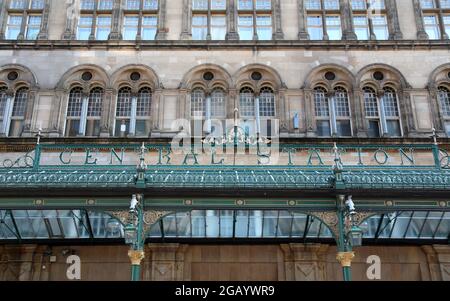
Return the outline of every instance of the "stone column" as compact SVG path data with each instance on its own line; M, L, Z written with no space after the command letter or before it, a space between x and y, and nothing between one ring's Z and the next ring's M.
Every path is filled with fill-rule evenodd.
M121 40L122 36L121 32L119 28L121 16L121 0L115 0L113 5L112 16L112 26L111 31L108 38L110 40Z
M280 0L272 0L273 18L274 18L273 23L274 25L273 40L282 40L284 39L284 35L282 29L282 24L281 9Z
M309 35L307 31L306 24L307 14L305 4L305 0L298 0L298 39L301 40L309 40Z
M357 40L357 37L354 31L352 16L352 11L351 7L350 0L340 0L340 5L341 17L343 28L342 40Z
M237 31L237 18L236 5L235 0L228 0L227 11L227 15L228 31L226 35L226 40L239 40L239 35Z
M389 34L389 39L394 40L399 40L403 39L403 34L402 34L399 22L397 5L395 0L387 0L385 4L387 9L387 15L389 31L390 35Z
M190 40L191 38L191 24L192 18L191 1L189 0L183 0L182 24L182 29L180 39L183 40Z
M50 0L46 0L45 3L42 19L40 31L37 38L39 40L47 40L48 38L48 24L50 8Z
M184 277L184 257L187 246L176 243L163 243L159 244L148 244L146 248L144 279L154 281L181 281Z
M281 247L285 256L284 258L285 264L286 281L321 281L326 280L326 253L329 246L328 245L314 244L300 244L293 243L289 244L282 244Z
M414 13L417 29L417 39L420 40L425 40L429 39L428 35L425 30L424 25L422 10L420 4L420 0L413 0Z
M166 16L167 12L166 7L166 0L159 0L158 22L158 27L156 35L155 40L166 40L167 38L167 33L168 31L166 27Z

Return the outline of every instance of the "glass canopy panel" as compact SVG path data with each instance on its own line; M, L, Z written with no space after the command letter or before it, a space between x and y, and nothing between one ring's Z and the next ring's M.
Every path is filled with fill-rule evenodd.
M307 220L307 215L300 213L293 213L292 228L292 232L291 236L294 237L303 237L305 233L306 224Z
M445 239L449 239L450 227L450 212L422 211L404 211L402 212L398 212L372 216L361 223L360 227L363 231L363 238L372 239L376 238L387 239L407 239L405 240L418 239L434 239L438 240Z
M293 220L293 215L291 212L282 210L284 211L279 211L278 222L277 233L277 237L282 238L287 238L291 236Z
M233 237L233 226L234 214L233 210L221 210L220 213L220 237L224 238L228 238Z
M15 239L19 238L18 235L17 231L14 225L13 219L10 210L0 210L0 239Z
M191 237L191 219L190 212L178 212L177 211L176 216L177 236L183 238L187 237ZM159 224L158 227L159 229Z
M434 239L450 239L449 237L450 231L450 212L446 212L443 217L436 232L434 236Z
M88 216L92 232L93 238L119 238L123 237L123 225L117 225L117 220L113 218L109 215L105 213L101 212L93 211L88 211Z
M429 212L429 213L426 219L420 234L420 238L423 239L433 239L434 233L436 233L436 231L444 214L443 212Z

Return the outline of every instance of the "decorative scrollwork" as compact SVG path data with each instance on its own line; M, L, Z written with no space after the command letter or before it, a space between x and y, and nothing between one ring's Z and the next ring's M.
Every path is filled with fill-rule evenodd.
M160 219L164 216L170 213L170 211L149 210L148 211L147 209L144 213L143 217L144 223L144 232L147 233L150 229L150 227L154 224Z
M28 168L33 167L34 163L34 158L30 153L32 152L29 152L24 155L14 160L14 161L10 159L6 159L2 162L2 166L7 169L12 168Z

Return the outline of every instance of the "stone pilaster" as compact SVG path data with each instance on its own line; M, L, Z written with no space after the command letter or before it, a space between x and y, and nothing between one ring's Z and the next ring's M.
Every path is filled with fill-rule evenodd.
M121 15L121 0L115 0L113 5L112 16L112 24L111 31L108 37L109 40L120 40L122 39L122 35L119 27L120 23Z
M403 35L401 31L398 15L398 11L396 1L394 0L387 0L385 4L387 9L387 14L389 30L390 36L389 34L389 39L394 40L399 40L403 39Z
M155 40L166 40L167 38L167 34L168 30L166 27L166 17L167 13L166 4L166 0L159 0L158 22L158 27L156 35Z
M237 31L237 16L236 5L235 0L228 0L227 11L227 18L228 24L227 28L228 28L226 36L226 40L239 40L239 35Z
M284 39L284 35L282 29L282 18L280 0L272 0L273 20L274 29L273 36L273 40L282 40Z
M357 40L357 37L354 31L352 16L352 11L351 7L350 0L340 0L340 5L341 17L343 28L342 39L345 40Z
M116 93L114 93L113 89L106 89L103 101L102 112L100 124L100 136L103 137L109 137L111 133L110 128L111 123L112 125L111 118L112 113L111 111L113 100L116 96Z
M190 40L191 38L191 22L192 16L191 5L191 1L189 0L183 0L182 24L182 30L180 38L182 40Z
M306 28L306 22L307 14L305 4L305 0L298 0L298 39L301 40L309 40L309 35Z
M46 0L44 6L45 4L44 9L42 17L42 21L40 31L37 38L39 40L47 40L48 38L48 25L50 9L50 0Z
M417 39L421 40L425 40L429 39L428 35L425 30L422 11L420 4L420 0L413 0L414 13L417 29Z
M294 243L290 244L283 244L281 247L285 256L285 265L286 281L321 281L326 280L326 272L325 268L326 264L326 253L329 246L328 245L314 244L297 244Z
M76 15L78 15L79 9L77 6L77 2L76 0L72 0L67 6L66 13L66 22L65 29L62 35L61 39L64 40L71 40L76 38L76 34L75 34L74 30L76 19Z

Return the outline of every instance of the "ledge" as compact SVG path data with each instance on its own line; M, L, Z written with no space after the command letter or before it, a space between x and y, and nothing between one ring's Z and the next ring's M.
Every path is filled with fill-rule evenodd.
M326 50L404 50L427 49L450 49L450 40L397 40L375 41L349 41L345 40L331 41L280 40L262 41L214 41L170 40L163 41L159 40L151 41L90 41L68 40L24 40L20 41L16 40L0 40L0 50L58 50L77 49L92 50L127 49L144 50L163 49L194 50L249 49L253 50L266 49L272 50L285 49Z

